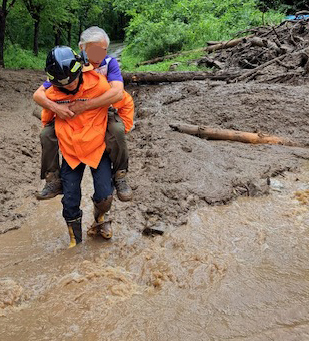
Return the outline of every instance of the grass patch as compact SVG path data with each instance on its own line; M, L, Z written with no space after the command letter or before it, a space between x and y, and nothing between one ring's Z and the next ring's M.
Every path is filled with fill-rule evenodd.
M134 57L124 51L122 55L121 62L121 70L128 72L150 72L148 71L157 72L166 72L170 70L170 66L175 63L180 63L177 67L177 71L201 71L210 70L210 69L198 67L187 62L200 58L205 55L205 52L194 52L179 56L175 57L175 58L164 61L154 64L139 66L136 65L143 60L139 58L134 56Z
M15 44L16 45L11 45L7 46L4 52L5 67L13 69L31 69L44 70L45 66L46 58L46 52L39 52L38 57L34 56L32 51L23 49L20 46Z

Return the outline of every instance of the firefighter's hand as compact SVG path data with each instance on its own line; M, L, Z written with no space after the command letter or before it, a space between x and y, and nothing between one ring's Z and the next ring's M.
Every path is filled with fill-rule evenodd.
M71 118L75 116L75 114L69 107L70 104L62 104L54 103L53 110L52 110L59 118L64 119Z

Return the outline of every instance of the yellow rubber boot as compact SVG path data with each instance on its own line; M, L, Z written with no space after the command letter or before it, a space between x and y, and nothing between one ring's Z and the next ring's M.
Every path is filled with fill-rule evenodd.
M108 239L112 238L113 234L110 218L109 220L109 215L110 214L106 213L101 216L98 217L99 231L100 234L103 238Z
M69 221L67 221L68 231L69 231L70 241L69 248L75 247L78 244L82 242L82 235L81 218L77 218L77 219Z

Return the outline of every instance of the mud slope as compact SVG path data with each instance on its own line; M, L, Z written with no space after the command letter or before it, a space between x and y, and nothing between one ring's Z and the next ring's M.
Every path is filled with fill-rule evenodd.
M128 89L134 96L136 105L136 128L128 137L130 152L130 182L134 190L134 200L131 204L115 203L116 220L125 228L141 230L146 226L178 226L186 221L189 210L201 206L226 203L240 195L260 195L268 192L268 178L284 171L297 169L300 160L309 158L308 149L278 146L260 145L249 145L224 141L208 141L169 130L169 122L183 122L252 131L258 131L280 135L308 145L307 138L308 134L307 115L309 111L309 90L303 87L257 84L231 84L196 81L176 84L167 84L158 86L132 87ZM0 128L0 165L1 169L0 192L0 229L2 233L10 229L18 228L22 225L23 217L33 210L35 206L34 192L41 186L39 175L40 148L38 136L41 124L32 115L34 106L31 100L31 94L44 78L43 74L23 70L19 71L1 70L0 77Z
M169 130L169 122L182 122L194 124L206 124L211 126L275 134L292 139L307 146L309 103L308 99L309 92L308 88L259 84L229 84L197 81L189 82L131 89L134 95L137 109L136 128L130 136L131 174L131 183L136 188L134 204L124 212L123 219L131 219L146 225L161 225L169 224L178 225L185 222L188 210L204 204L226 203L239 195L260 195L268 192L268 178L289 169L294 170L299 166L299 157L308 158L309 154L307 149L265 145L252 145L222 141L209 141Z
M33 207L33 195L37 187L39 180L39 166L40 152L39 139L40 123L32 114L34 108L34 104L32 100L32 94L44 78L43 73L34 72L22 70L18 71L0 70L0 175L0 233L21 227L23 218Z

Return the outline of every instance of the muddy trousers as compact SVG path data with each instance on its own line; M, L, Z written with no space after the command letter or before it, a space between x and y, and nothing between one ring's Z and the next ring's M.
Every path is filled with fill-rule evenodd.
M85 167L85 164L81 163L73 170L68 164L64 158L62 160L61 172L60 172L63 188L63 193L64 195L62 199L63 209L63 216L66 221L71 221L81 217L83 212L80 210L81 194L81 183ZM113 193L113 188L111 166L111 162L108 153L105 152L102 157L101 161L96 169L90 167L93 179L94 189L93 201L98 203L105 199Z
M55 133L55 121L53 120L45 125L41 132L40 137L41 145L42 149L41 162L41 179L45 179L47 174L51 172L60 172L59 156L58 149L59 149L58 145L58 141L57 137Z
M113 167L113 174L120 170L128 170L128 150L126 142L125 129L123 122L117 113L109 111L108 118L108 122L105 140L106 144L106 150L109 154ZM41 132L40 137L42 149L41 168L41 179L45 179L47 174L50 172L60 172L58 145L58 140L55 133L55 124L53 119L53 121L45 125Z
M114 175L118 170L128 170L128 161L129 155L126 141L125 128L124 124L122 120L117 113L115 113L109 109L108 114L108 123L106 132L105 137L106 146L106 150L108 153L112 162L113 168L112 170Z

